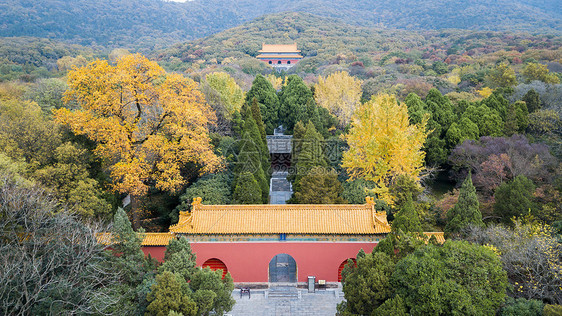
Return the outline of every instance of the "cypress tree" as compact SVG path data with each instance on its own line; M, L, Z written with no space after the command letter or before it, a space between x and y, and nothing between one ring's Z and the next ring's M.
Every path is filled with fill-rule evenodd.
M302 177L306 175L316 166L326 167L327 163L323 151L323 144L324 138L317 131L313 123L309 121L306 126L305 134L300 145L300 149L296 157L296 162L294 166L294 176L289 180L293 180L295 191L299 191L299 182Z
M460 188L458 202L453 208L448 211L447 216L448 221L445 230L448 233L457 233L469 225L476 225L483 226L482 215L479 209L479 203L475 188L473 185L471 177L471 172L467 177Z
M242 180L239 175L244 172L250 172L259 185L263 203L267 203L269 192L269 184L262 167L263 163L259 148L258 147L261 141L258 130L253 118L249 117L246 121L245 127L245 133L242 140L240 150L238 156L238 162L235 171L236 177L234 183L235 189ZM257 135L258 141L256 142L255 140Z
M246 95L246 104L250 105L254 98L257 100L263 120L265 128L265 132L268 134L273 134L273 130L279 125L279 99L275 90L270 82L266 78L261 75L257 75L252 84L252 86Z
M265 126L262 118L261 111L258 104L257 98L253 97L251 107L251 113L257 125L259 131L262 138L262 141L266 146L267 144Z
M522 99L526 104L528 111L528 113L532 113L540 109L541 107L541 103L540 96L534 89L530 89L523 97Z
M401 206L400 210L396 213L394 221L392 223L392 231L397 232L401 231L405 233L412 232L422 233L421 223L417 212L415 209L411 194L407 193L404 201Z
M300 180L300 188L295 194L295 202L301 204L341 204L346 201L340 196L343 190L342 184L339 182L337 174L335 171L322 167L314 167L311 171Z
M281 106L279 112L283 123L288 131L292 132L296 123L308 119L307 106L308 102L314 102L314 100L312 92L300 77L296 75L290 75L287 79L287 84L282 89L280 95L280 100Z
M251 172L242 172L238 177L238 181L235 188L233 198L234 196L235 203L242 204L260 204L262 201L262 193L260 187Z

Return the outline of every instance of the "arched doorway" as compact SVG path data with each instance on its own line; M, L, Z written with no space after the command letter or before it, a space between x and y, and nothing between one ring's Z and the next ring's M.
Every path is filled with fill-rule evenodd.
M219 259L215 258L212 258L207 260L203 263L202 268L209 267L210 269L214 271L218 270L222 270L222 278L224 278L228 271L228 270L225 264Z
M350 258L345 260L340 264L340 265L338 269L338 282L341 282L342 278L342 272L344 268L348 263L348 260L351 259L354 263L355 267L356 265L356 259L354 258Z
M287 254L278 254L270 261L269 266L269 282L278 282L297 283L297 267L296 262L293 257Z

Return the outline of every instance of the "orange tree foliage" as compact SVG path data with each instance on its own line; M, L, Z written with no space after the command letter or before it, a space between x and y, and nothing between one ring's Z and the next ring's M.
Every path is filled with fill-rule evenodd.
M74 69L68 73L69 88L65 95L65 102L77 101L82 108L73 112L62 108L55 113L57 121L70 127L75 134L86 136L97 143L95 151L109 167L115 190L137 197L145 195L151 182L160 190L173 191L180 188L185 181L180 172L182 165L191 162L202 165L201 172L210 172L216 170L222 162L213 152L208 134L208 124L214 122L214 113L207 105L195 82L178 74L168 74L156 63L139 54L123 56L114 67L104 60L97 60L84 67Z
M423 119L419 125L410 125L406 104L398 104L394 95L379 94L368 102L359 106L355 112L351 124L351 129L345 137L350 149L344 153L342 165L347 171L351 179L362 178L366 180L376 182L378 187L374 192L383 200L392 205L394 201L388 191L388 187L398 175L405 175L417 180L420 172L423 168L424 154L422 148L427 136L426 128L427 118Z

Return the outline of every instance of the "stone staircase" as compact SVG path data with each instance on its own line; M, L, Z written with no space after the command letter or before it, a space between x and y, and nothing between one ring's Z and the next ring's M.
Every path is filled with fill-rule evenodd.
M267 292L267 298L270 299L299 299L301 298L301 294L297 288L293 286L275 286L270 288Z

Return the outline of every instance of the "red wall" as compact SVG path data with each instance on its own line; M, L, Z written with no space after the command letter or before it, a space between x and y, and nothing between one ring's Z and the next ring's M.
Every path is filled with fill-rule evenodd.
M192 250L197 256L197 265L201 266L207 259L216 258L225 263L235 282L268 282L268 273L269 263L275 255L283 253L289 254L295 259L297 266L297 278L299 282L306 282L309 275L316 276L316 280L325 280L329 282L338 282L338 269L341 263L349 258L354 258L360 249L370 254L377 243L359 242L236 242L227 243L211 242L208 243L191 243ZM165 247L143 247L143 251L160 261L164 258Z
M291 60L291 65L297 64L300 59L281 59L281 64L287 64L287 61ZM278 64L279 59L262 59L264 62L269 64L269 61L273 61L272 62L271 66L272 65Z

